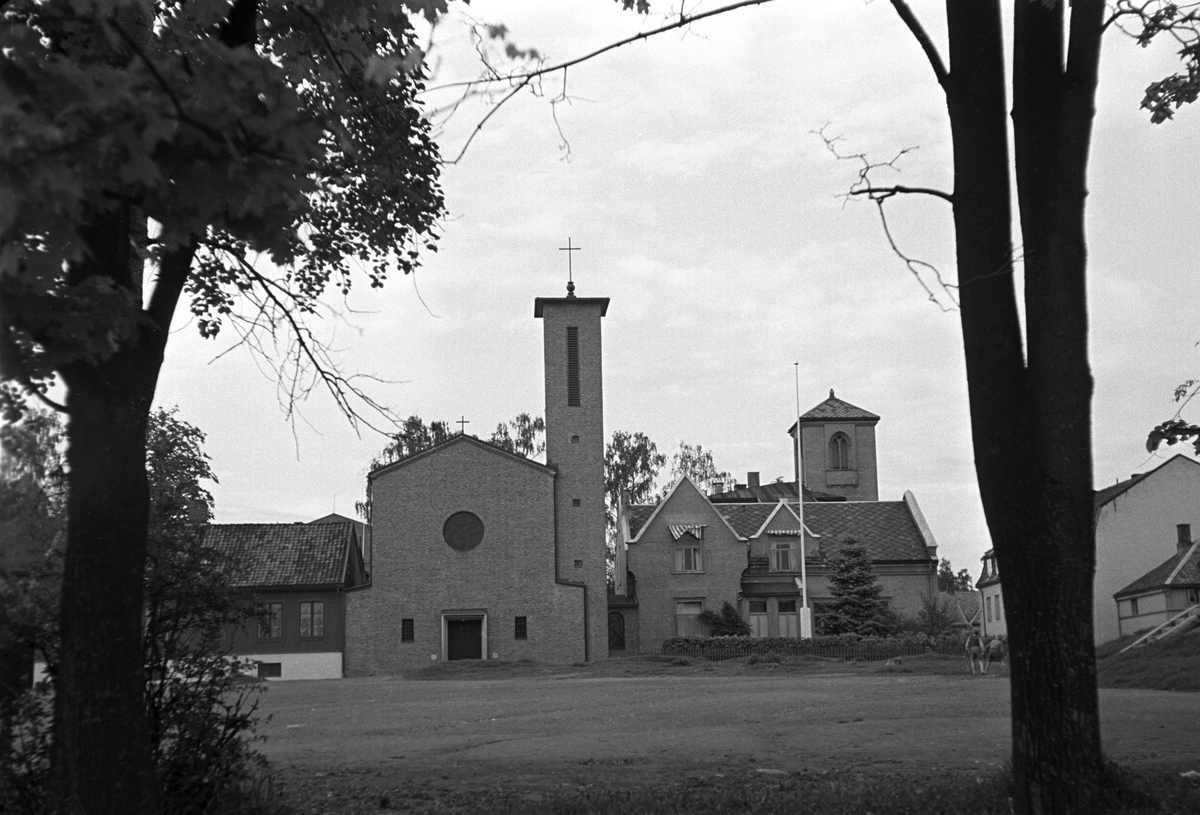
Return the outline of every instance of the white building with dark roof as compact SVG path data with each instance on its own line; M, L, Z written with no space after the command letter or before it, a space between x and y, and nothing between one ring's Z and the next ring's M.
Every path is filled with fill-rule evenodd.
M1095 640L1097 644L1117 638L1121 630L1114 595L1156 566L1177 553L1181 537L1190 542L1200 536L1200 462L1178 453L1152 470L1142 473L1098 491L1096 495L1096 575L1094 587L1094 618Z
M1094 644L1111 641L1134 630L1143 609L1154 607L1159 614L1158 599L1148 601L1150 605L1135 601L1138 592L1129 590L1146 585L1142 581L1151 574L1158 575L1165 565L1196 540L1200 526L1200 462L1179 453L1157 467L1095 492L1095 529L1096 557L1093 602ZM1003 616L1002 577L995 552L990 550L984 555L982 575L976 585L983 593L991 611L985 610L985 626L991 631L1006 627Z
M1200 616L1200 541L1191 541L1180 531L1176 554L1115 594L1120 637L1152 629L1185 615Z

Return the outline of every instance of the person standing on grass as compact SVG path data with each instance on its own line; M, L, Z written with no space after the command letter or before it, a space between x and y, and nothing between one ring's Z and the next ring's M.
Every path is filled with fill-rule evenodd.
M1005 647L999 636L993 636L986 646L984 656L983 673L987 674L990 667L993 662L1002 662L1005 657Z
M965 653L969 660L972 675L976 674L976 666L979 665L981 671L986 673L982 663L984 644L980 634L978 624L975 624L967 638L964 645Z

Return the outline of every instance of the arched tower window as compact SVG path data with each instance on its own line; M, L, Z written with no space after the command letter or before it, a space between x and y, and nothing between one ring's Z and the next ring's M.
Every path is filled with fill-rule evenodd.
M844 433L838 432L831 437L829 443L828 458L829 464L827 469L836 470L847 470L852 469L850 461L850 441Z

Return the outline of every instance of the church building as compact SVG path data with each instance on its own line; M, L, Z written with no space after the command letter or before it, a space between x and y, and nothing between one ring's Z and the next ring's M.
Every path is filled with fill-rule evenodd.
M460 434L441 444L371 472L372 526L371 589L347 595L346 676L388 673L464 658L569 662L607 658L603 410L601 324L609 299L577 297L570 283L566 297L535 299L534 316L544 323L546 464L529 460L472 437Z

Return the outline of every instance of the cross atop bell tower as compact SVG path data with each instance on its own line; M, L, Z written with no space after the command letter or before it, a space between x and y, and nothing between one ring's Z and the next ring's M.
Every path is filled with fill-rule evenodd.
M567 286L567 298L574 298L575 285L573 282L572 253L576 251L581 251L582 247L576 247L572 246L570 237L568 237L568 247L560 247L558 251L564 251L568 252L568 268L569 278Z

